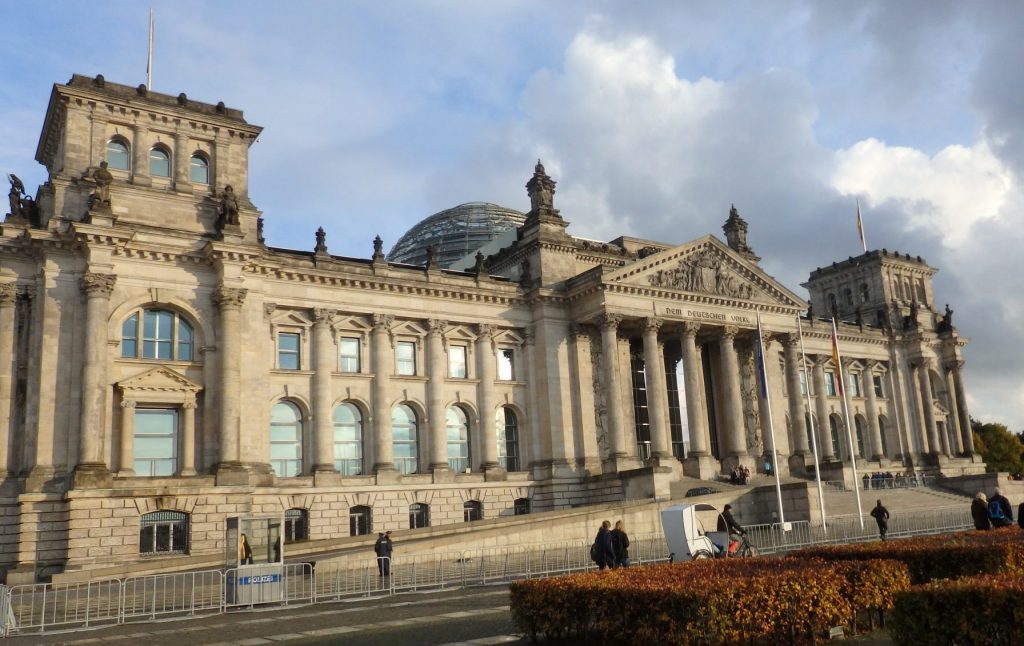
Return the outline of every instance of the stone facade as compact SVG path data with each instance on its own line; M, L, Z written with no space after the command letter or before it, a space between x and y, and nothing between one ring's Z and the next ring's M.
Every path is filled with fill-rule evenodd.
M554 202L555 184L539 162L526 186L531 208L514 241L464 272L387 263L379 239L367 260L331 256L323 230L312 253L270 247L262 237L261 214L248 198L247 151L259 132L238 110L78 76L54 87L36 157L49 172L37 195L38 217L9 214L0 231L0 567L23 577L177 554L222 553L226 516L293 513L289 539L328 539L425 523L437 525L668 493L667 484L685 475L707 478L739 465L762 471L774 448L785 472L804 477L813 461L806 420L814 422L824 472L845 479L851 444L863 468L974 473L982 468L971 443L962 372L964 339L932 303L931 270L922 260L876 251L811 274L813 312L835 311L850 409L837 394L831 323L806 315L807 303L762 271L747 238L747 224L733 208L726 225L727 244L710 235L679 246L624 237L601 244L573 238ZM757 317L762 328L771 408L758 396ZM846 441L846 418L858 439ZM864 308L845 300L849 288Z

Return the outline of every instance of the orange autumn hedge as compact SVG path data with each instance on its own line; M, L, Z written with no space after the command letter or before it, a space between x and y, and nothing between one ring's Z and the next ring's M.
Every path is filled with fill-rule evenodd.
M971 532L953 535L937 535L910 539L843 545L832 545L808 548L789 554L794 558L821 558L829 561L877 559L881 558L899 560L907 565L913 583L917 584L939 579L949 579L996 572L1013 572L1024 573L1024 533L1015 527L983 532Z
M511 609L515 625L533 639L546 638L587 639L612 643L705 644L811 644L826 641L830 627L847 623L860 611L889 609L896 593L910 586L905 566L896 562L868 561L831 564L815 560L775 559L705 561L588 573L555 578L517 582L511 585Z
M1009 646L1022 643L1021 625L1024 620L1024 576L1017 574L992 574L971 577L953 581L939 581L914 587L897 595L896 604L889 617L888 630L895 644L906 645L926 643L953 644L960 646ZM927 636L926 642L922 642L922 636Z

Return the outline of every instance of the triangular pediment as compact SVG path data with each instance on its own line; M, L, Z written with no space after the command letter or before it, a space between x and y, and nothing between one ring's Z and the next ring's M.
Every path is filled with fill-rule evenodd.
M159 366L121 381L116 385L124 392L189 392L194 393L202 390L202 386L192 382L183 375L167 367Z
M686 294L737 301L757 302L802 310L806 308L806 302L751 262L741 256L713 236L709 235L694 241L659 252L603 275L604 284L620 284L679 293L681 297Z

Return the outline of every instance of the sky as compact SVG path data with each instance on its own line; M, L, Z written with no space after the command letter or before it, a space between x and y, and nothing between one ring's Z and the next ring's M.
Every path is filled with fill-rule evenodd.
M558 184L554 200L575 236L606 240L622 235L679 243L720 231L733 203L750 226L748 238L766 271L801 295L810 270L861 252L855 225L856 201L860 200L868 246L920 255L934 268L937 309L949 302L960 334L972 339L965 352L969 410L974 418L1024 431L1024 43L1024 3L1012 1L864 0L857 2L652 0L647 2L468 0L385 1L155 1L154 90L244 110L247 121L266 128L250 151L250 198L264 214L269 245L311 251L320 225L332 254L369 258L376 234L390 247L412 225L433 213L464 202L488 201L525 211L530 207L524 186L538 157ZM0 0L7 27L0 48L7 67L0 85L0 170L17 173L31 190L46 179L33 156L52 85L79 73L131 85L146 82L148 3L133 1Z

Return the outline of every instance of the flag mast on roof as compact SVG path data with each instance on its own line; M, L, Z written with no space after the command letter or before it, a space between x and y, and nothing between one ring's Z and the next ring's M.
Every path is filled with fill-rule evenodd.
M147 63L147 89L152 91L153 87L152 75L153 67L153 51L154 29L154 11L150 7L149 14L148 54Z

